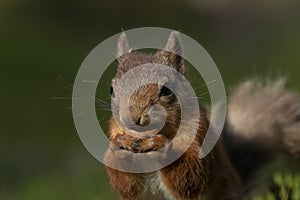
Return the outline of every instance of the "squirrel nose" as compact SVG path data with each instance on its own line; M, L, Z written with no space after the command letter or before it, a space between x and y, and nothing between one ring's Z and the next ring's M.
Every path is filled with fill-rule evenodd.
M147 126L149 124L151 120L150 121L150 116L148 115L141 115L143 116L138 117L135 123L136 125L143 126Z

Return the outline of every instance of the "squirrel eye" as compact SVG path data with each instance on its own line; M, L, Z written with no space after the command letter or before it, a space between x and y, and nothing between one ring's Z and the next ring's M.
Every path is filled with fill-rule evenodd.
M110 93L111 97L115 97L112 85L110 88Z
M172 94L172 91L168 88L165 86L164 85L161 89L159 96L159 97L164 96L168 96Z
M297 116L296 114L295 120L296 122L300 122L300 114L298 114Z

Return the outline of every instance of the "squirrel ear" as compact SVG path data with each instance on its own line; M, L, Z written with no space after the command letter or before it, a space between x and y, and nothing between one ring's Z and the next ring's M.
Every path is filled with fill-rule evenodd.
M181 40L179 33L179 32L176 31L172 31L169 36L168 41L165 47L165 50L168 51L175 53L179 55L183 54L182 53Z
M117 55L119 63L122 62L122 57L124 56L121 56L127 53L130 53L130 50L128 40L125 32L122 32L119 37L117 45Z
M183 64L183 59L181 56L182 54L181 39L178 31L172 31L169 36L169 38L164 50L159 51L157 54L158 60L162 61L162 64L167 65L174 68L178 71L185 75L185 68Z

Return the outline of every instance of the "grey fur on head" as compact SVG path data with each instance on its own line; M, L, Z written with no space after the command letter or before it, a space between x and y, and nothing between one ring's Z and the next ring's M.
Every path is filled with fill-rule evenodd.
M287 151L291 153L300 152L300 122L299 118L300 112L300 99L298 94L290 91L285 90L285 79L284 78L274 81L263 82L256 80L250 80L243 82L233 89L229 96L228 107L227 124L228 132L246 141L255 141L267 147L275 148L279 150Z

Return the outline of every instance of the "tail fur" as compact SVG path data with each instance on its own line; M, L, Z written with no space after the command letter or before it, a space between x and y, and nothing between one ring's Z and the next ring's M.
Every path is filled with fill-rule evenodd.
M234 88L229 95L227 117L225 126L222 138L223 142L232 162L239 173L243 182L246 184L249 180L252 174L270 160L275 153L283 153L291 155L300 155L300 98L298 94L294 92L285 89L285 79L280 79L275 81L269 81L249 80L241 83Z

